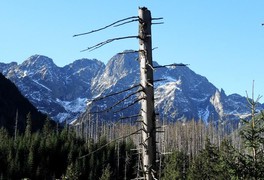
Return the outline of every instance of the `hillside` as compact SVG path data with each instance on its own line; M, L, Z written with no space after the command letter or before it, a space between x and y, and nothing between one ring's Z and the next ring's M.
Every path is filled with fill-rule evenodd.
M5 127L11 134L14 130L15 126L16 113L17 114L18 122L18 128L20 132L24 132L26 121L27 114L30 112L31 113L32 121L32 125L33 131L35 131L43 126L44 121L46 117L46 116L38 111L20 92L15 85L11 81L7 79L0 73L0 127Z

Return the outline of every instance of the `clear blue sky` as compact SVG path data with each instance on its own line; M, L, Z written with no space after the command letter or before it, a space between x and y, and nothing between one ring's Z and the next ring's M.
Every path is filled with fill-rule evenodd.
M227 94L238 93L244 96L246 89L250 94L252 82L255 79L255 95L264 95L264 78L263 74L264 62L264 26L260 26L264 21L264 0L200 0L172 0L168 1L148 0L104 0L98 1L76 0L42 0L7 1L3 0L0 4L0 62L7 63L13 61L20 63L32 55L37 54L45 55L53 59L58 66L63 66L70 63L79 58L95 58L106 63L115 54L127 49L138 49L138 40L125 40L109 44L92 52L80 52L81 50L110 38L129 35L137 35L138 27L137 22L116 28L112 28L90 35L73 38L74 34L85 32L101 27L120 19L137 15L139 6L145 6L152 11L152 17L163 17L165 24L153 26L153 47L159 47L153 53L154 60L160 64L179 63L188 63L190 68L197 73L207 77L218 89L223 88Z

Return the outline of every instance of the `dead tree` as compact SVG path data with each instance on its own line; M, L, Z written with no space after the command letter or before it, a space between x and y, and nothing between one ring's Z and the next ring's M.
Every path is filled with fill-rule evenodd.
M142 127L142 149L143 167L143 171L145 179L148 180L156 179L156 127L155 122L154 99L154 91L153 76L152 53L151 27L151 13L147 8L143 7L144 8L139 8L139 54L141 82L140 83L142 87L142 91L141 96L142 96L141 105Z

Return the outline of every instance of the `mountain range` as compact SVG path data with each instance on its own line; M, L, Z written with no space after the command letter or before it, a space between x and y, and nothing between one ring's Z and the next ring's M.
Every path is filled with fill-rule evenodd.
M0 62L0 72L14 83L25 97L41 111L50 115L50 117L57 121L65 121L70 122L77 118L82 119L88 118L92 115L100 116L105 119L114 121L125 116L133 116L139 114L140 106L138 99L139 83L140 79L139 70L138 54L127 51L117 54L110 59L107 64L95 59L79 59L63 67L56 66L51 58L40 55L34 55L30 57L21 64L14 62L6 64ZM246 98L238 94L226 95L223 89L219 90L213 84L209 82L207 78L195 73L188 67L179 67L169 67L155 68L154 75L155 82L154 86L155 90L155 108L160 117L165 118L170 121L194 119L201 119L206 122L210 120L216 120L237 119L247 116L250 112ZM264 106L263 104L258 104L258 110L261 110ZM158 63L154 62L154 67L159 67Z

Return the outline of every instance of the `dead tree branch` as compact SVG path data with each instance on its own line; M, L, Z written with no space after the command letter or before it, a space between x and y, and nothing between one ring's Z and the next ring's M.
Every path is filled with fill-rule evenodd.
M119 20L104 27L94 30L87 32L74 35L73 37L75 37L89 34L100 31L115 25L121 22L126 21L132 19L137 19L138 21L138 16L133 16Z
M141 117L141 114L139 114L130 116L121 117L120 120L132 118L137 117Z
M93 151L88 154L84 155L78 158L81 159L82 159L95 153L99 151L105 147L109 145L114 142L118 141L119 140L129 138L127 137L131 136L135 134L137 134L142 130L140 129L136 131L127 135L117 138L107 143Z
M137 21L139 21L139 19L134 19L132 20L118 24L113 27L117 27L120 26L130 23Z
M159 18L153 18L150 20L162 20L164 18L161 17Z
M140 98L138 99L137 99L132 103L127 106L116 111L113 113L117 113L122 111L134 105L143 99L145 98Z
M168 79L163 78L162 79L158 79L153 81L155 84L155 82L166 81Z
M139 36L124 36L126 37L121 37L109 39L105 41L99 43L93 46L87 48L81 51L82 52L87 51L89 51L87 50L92 51L101 47L107 44L117 40L129 39L134 38L139 38Z
M137 115L135 115L123 117L119 118L118 120L111 124L115 125L114 126L118 124L118 123L124 119L126 119L138 117L143 117L139 114Z
M153 25L164 24L164 22L153 22L155 23L150 23ZM162 20L164 18L160 17L162 18L152 18L151 20L155 21L156 20Z
M143 90L139 90L137 91L132 93L127 96L119 101L115 103L115 104L108 108L103 110L94 112L90 112L89 114L93 114L107 112L111 111L112 109L118 105L131 97L131 96L136 95L136 94L141 92Z
M124 119L126 119L138 117L143 117L139 114L137 115L133 115L119 118L118 120L113 123L113 125L117 125L118 123Z
M92 100L89 101L98 101L106 98L120 94L133 89L137 87L140 87L140 84L135 84L137 85L134 85L126 89L122 90L118 92L112 93L104 96L98 97Z
M159 22L155 23L150 23L153 25L165 24L163 23L165 22Z
M120 55L125 54L136 53L140 52L137 50L130 50L132 51L128 51L117 53Z
M176 66L174 67L181 66L189 66L189 64L185 64L181 63L177 64L178 63L173 63L173 64L158 66L154 66L154 68L162 68L172 66Z

